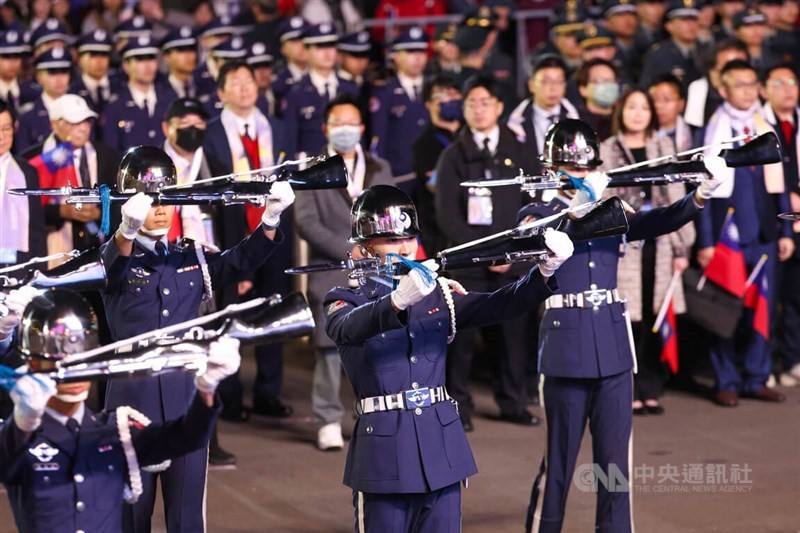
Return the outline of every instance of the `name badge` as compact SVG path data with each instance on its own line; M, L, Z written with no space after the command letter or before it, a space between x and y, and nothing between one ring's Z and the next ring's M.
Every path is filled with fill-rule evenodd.
M14 249L0 248L0 264L13 264L17 263L17 251Z
M469 195L468 202L468 224L478 226L488 226L492 225L493 217L493 208L492 193L489 188L481 187L473 187L468 190Z

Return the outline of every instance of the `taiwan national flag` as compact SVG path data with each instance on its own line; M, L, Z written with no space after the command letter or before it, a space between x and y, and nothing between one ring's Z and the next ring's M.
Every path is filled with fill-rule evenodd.
M760 334L765 340L769 340L769 321L768 292L769 288L765 272L766 268L761 268L752 283L747 289L744 298L744 307L753 310L753 330Z
M678 370L678 342L676 328L676 318L671 300L668 305L666 314L659 328L659 333L662 340L662 349L660 357L660 361L667 364L671 373L676 374Z
M720 239L716 245L713 258L703 273L705 277L732 294L740 298L744 296L747 279L747 274L744 256L739 244L739 236L738 229L733 219L733 209L730 208L722 227Z
M37 156L30 160L30 164L37 170L41 188L59 188L67 186L77 187L79 186L73 162L73 149L71 144L66 141L57 145L53 148ZM49 197L43 197L43 203L47 204L51 202L50 196Z

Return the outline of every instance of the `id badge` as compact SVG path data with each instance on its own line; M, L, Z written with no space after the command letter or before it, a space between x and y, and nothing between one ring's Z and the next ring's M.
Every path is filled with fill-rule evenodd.
M490 188L480 187L474 187L469 189L468 210L468 224L476 226L490 226L492 223L493 209L492 194Z
M0 248L0 264L17 264L17 250L13 249Z

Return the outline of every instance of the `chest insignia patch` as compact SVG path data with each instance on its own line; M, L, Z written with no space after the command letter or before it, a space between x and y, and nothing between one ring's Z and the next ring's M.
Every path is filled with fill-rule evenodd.
M432 315L440 311L440 309L439 307L435 307L427 311L428 316L429 315Z
M55 448L44 442L43 442L32 448L29 448L28 452L41 462L46 463L50 462L59 452L59 450Z

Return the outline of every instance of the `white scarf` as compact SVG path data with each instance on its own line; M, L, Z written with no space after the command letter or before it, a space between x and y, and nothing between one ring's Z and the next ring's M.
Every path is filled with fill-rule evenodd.
M718 155L722 143L732 138L734 128L739 135L746 126L755 135L760 135L773 130L764 117L760 103L756 101L748 110L738 110L726 102L718 108L709 120L705 133L704 144L711 146L704 152L708 155ZM771 194L783 193L785 189L782 162L763 166L766 191ZM728 198L733 194L735 169L725 167L726 176L716 176L720 179L727 178L713 193L713 198Z
M704 77L692 82L688 87L686 108L684 113L684 117L687 124L698 128L704 125L705 106L709 91L709 81L708 77Z
M232 158L232 171L236 173L252 170L241 140L237 119L233 112L225 107L219 116L225 131ZM274 157L272 149L272 131L268 119L256 108L253 112L259 151L260 167L270 166L274 164Z
M29 199L24 196L14 196L7 193L8 189L27 187L24 173L9 152L7 153L0 157L0 195L0 212L3 222L0 226L0 249L5 249L25 252L29 252Z
M515 135L518 141L523 143L526 142L526 133L524 127L525 120L524 115L526 110L532 103L532 99L528 98L524 100L512 111L507 120L507 126ZM565 98L563 98L559 106L567 111L567 118L578 119L579 115L577 110L574 105ZM533 142L537 142L534 138Z
M214 237L206 223L208 217L198 205L175 206L180 216L182 231L182 236L207 245L216 245L213 241ZM178 154L169 142L165 141L164 150L172 160L177 170L177 184L182 185L192 183L197 180L203 162L204 154L202 147L197 149L190 161Z

